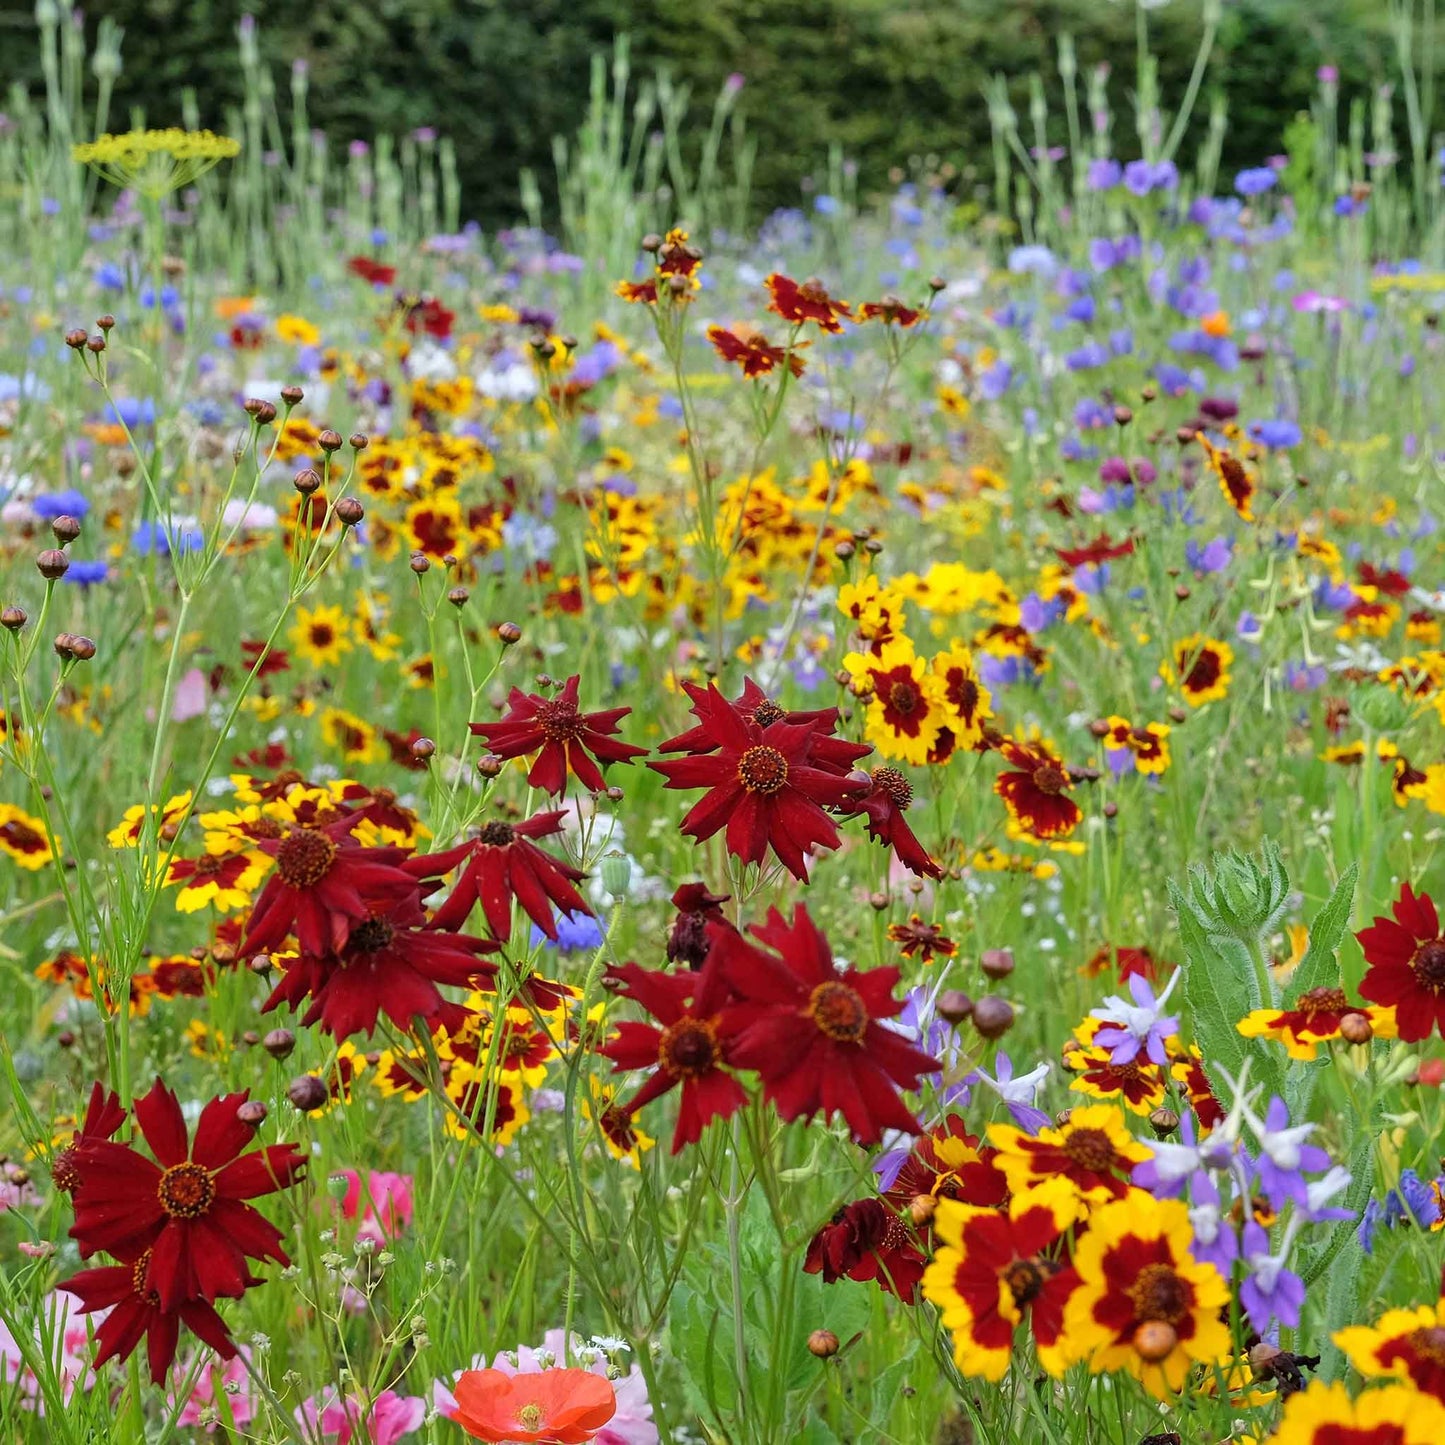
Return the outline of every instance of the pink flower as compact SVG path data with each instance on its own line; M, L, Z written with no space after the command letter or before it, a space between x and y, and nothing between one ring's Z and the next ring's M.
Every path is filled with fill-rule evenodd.
M393 1239L413 1223L413 1176L376 1170L369 1173L363 1190L362 1178L357 1171L346 1169L338 1171L347 1181L347 1190L341 1202L342 1216L348 1220L360 1219L358 1238L371 1238L379 1244Z
M547 1331L541 1349L521 1346L514 1352L498 1355L490 1362L481 1354L472 1361L471 1369L490 1368L509 1375L538 1373L563 1363L586 1369L602 1377L608 1377L608 1361L605 1351L573 1335L571 1359L564 1361L564 1334L560 1328ZM614 1416L594 1437L594 1445L658 1445L659 1434L652 1420L652 1408L640 1368L634 1363L626 1374L612 1379L617 1407ZM450 1419L456 1408L455 1398L441 1380L433 1385L433 1404L440 1414Z
M1311 289L1293 296L1291 304L1296 311L1304 313L1337 313L1348 309L1349 303L1343 298L1327 295Z
M199 668L192 668L182 676L177 684L172 707L172 720L179 723L203 715L206 711L209 693L205 674Z
M177 1419L177 1425L182 1428L203 1428L208 1435L223 1427L224 1411L227 1406L235 1425L243 1429L255 1417L255 1401L250 1389L250 1378L243 1357L249 1352L242 1345L237 1356L223 1365L214 1358L209 1361L196 1380L190 1396ZM178 1388L190 1374L189 1367L177 1366L172 1376ZM203 1425L202 1416L207 1407L214 1407L216 1417ZM225 1406L217 1404L218 1394L226 1397ZM171 1406L177 1402L173 1394Z
M419 1397L404 1397L389 1389L378 1395L367 1413L364 1400L352 1395L339 1401L334 1391L328 1389L320 1396L305 1401L297 1411L298 1421L312 1431L318 1431L328 1445L392 1445L421 1427L426 1413L426 1401Z

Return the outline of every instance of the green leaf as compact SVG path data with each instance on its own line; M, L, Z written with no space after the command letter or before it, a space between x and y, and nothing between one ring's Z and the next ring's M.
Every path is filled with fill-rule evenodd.
M1314 988L1340 986L1340 974L1336 954L1349 925L1358 870L1358 863L1352 863L1344 872L1330 897L1310 925L1308 949L1287 983L1284 994L1287 1008L1304 993Z

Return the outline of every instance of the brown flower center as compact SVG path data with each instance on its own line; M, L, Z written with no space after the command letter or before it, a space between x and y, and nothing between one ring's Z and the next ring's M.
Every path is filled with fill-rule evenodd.
M1432 992L1438 993L1445 989L1445 939L1438 938L1421 944L1417 949L1410 964L1421 986Z
M1067 784L1067 778L1061 769L1052 763L1046 763L1033 771L1033 785L1040 791L1048 795L1056 795L1062 792Z
M822 282L815 278L808 278L798 286L798 293L801 299L815 305L826 304L830 299L827 291Z
M45 838L36 830L23 823L16 821L11 821L0 826L0 838L20 852L33 852L41 850L47 846Z
M786 710L773 700L765 698L755 708L752 715L752 721L758 726L764 728L776 722L784 720L787 716Z
M337 856L337 843L324 833L312 828L298 828L291 831L281 842L276 853L276 866L278 875L285 884L294 888L303 889L313 887L327 876Z
M810 995L807 1012L822 1033L836 1042L860 1043L864 1037L870 1019L863 998L853 987L834 979L817 985Z
M958 712L965 718L971 717L980 700L980 690L976 681L970 677L965 677L955 686L953 701Z
M1168 1264L1154 1263L1144 1268L1127 1291L1138 1321L1160 1321L1176 1327L1187 1317L1192 1300L1192 1288Z
M379 951L389 945L395 937L395 928L386 918L372 917L352 929L348 941L349 948L355 952L369 953Z
M1297 1001L1296 1010L1308 1014L1341 1012L1348 1008L1347 997L1341 988L1319 987L1304 992Z
M1218 681L1221 672L1219 656L1211 650L1206 648L1199 654L1182 681L1187 691L1204 691L1214 686Z
M746 791L764 796L771 796L781 791L787 785L789 774L788 760L779 750L767 746L754 746L742 754L738 764L737 780Z
M665 1030L659 1040L659 1065L668 1072L684 1079L697 1078L712 1070L719 1062L716 1033L710 1021L684 1017Z
M1042 1289L1044 1281L1043 1273L1035 1261L1019 1259L1012 1262L1003 1272L1003 1279L1010 1291L1016 1305L1022 1307L1034 1299Z
M510 845L514 841L515 830L511 825L501 821L490 821L482 828L479 835L479 840L483 845L503 847Z
M199 1164L186 1162L172 1166L164 1171L158 1185L158 1198L163 1209L172 1218L195 1219L203 1216L208 1212L215 1197L215 1185L209 1172Z
M1445 1368L1445 1328L1434 1326L1415 1330L1408 1335L1405 1342L1411 1351L1427 1360L1438 1368Z
M569 701L556 700L543 703L536 711L536 722L547 741L563 743L574 740L580 735L583 725L579 719L577 705Z
M1115 1158L1114 1145L1108 1134L1101 1129L1079 1128L1070 1132L1062 1145L1063 1151L1071 1162L1085 1170L1097 1173L1107 1170L1113 1165Z
M920 700L919 692L913 681L894 681L888 688L888 706L890 710L909 717L917 710Z
M72 1145L57 1152L53 1157L51 1163L51 1179L56 1189L68 1193L75 1189L81 1181L81 1176L75 1162L76 1148Z
M911 785L899 770L889 767L874 768L871 774L871 779L874 786L883 788L900 811L906 810L912 801L913 791Z

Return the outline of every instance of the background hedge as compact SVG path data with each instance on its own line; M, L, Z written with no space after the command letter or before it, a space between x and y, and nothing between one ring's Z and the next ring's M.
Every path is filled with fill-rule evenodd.
M518 215L517 175L523 165L551 180L551 136L574 131L585 108L589 57L625 30L632 38L635 71L665 65L705 112L726 75L742 73L749 131L760 142L754 192L760 210L797 202L801 177L819 170L833 141L860 163L863 188L883 184L889 167L926 152L989 175L989 127L980 84L995 71L1011 76L1021 116L1026 113L1026 76L1040 66L1056 86L1054 38L1064 29L1074 33L1081 65L1110 60L1121 149L1133 138L1127 91L1134 74L1134 8L1130 0L629 0L315 0L284 4L213 0L107 0L91 8L125 26L125 68L117 87L118 120L139 105L156 125L178 121L182 86L198 90L204 119L214 122L242 95L234 28L244 10L257 15L264 52L278 64L278 92L286 94L284 67L300 56L312 65L312 118L338 141L433 124L457 141L468 214L498 224ZM1397 69L1383 0L1229 0L1208 84L1225 88L1230 106L1225 167L1248 165L1277 150L1285 124L1310 102L1319 64L1337 65L1345 94L1367 94ZM1175 0L1149 16L1165 96L1181 94L1200 33L1200 0ZM40 72L32 5L0 0L0 82L37 84Z

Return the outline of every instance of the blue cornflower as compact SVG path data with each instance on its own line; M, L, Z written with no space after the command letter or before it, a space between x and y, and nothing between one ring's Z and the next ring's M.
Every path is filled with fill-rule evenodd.
M58 492L37 494L30 499L31 508L41 519L50 520L63 515L69 515L82 520L90 510L90 503L82 493L74 489L66 489Z
M1276 185L1278 178L1277 173L1269 167L1257 167L1241 170L1235 177L1234 188L1241 196L1253 196L1261 194L1271 189Z
M1299 425L1292 420L1280 418L1253 422L1249 424L1248 431L1251 438L1263 446L1275 449L1286 449L1299 445L1302 440L1302 431Z
M175 523L172 529L158 522L142 522L132 535L132 545L137 554L168 556L174 551L189 552L200 550L204 544L204 537L199 528L189 524Z
M72 559L62 581L73 585L88 586L105 581L109 574L109 566L105 561Z

